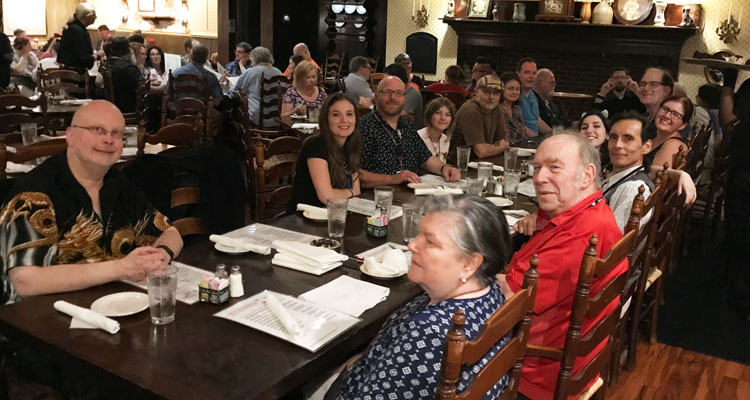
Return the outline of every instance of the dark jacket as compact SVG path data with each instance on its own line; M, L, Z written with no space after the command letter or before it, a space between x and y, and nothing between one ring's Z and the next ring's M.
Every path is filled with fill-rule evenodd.
M94 64L93 47L88 33L84 25L79 20L74 20L68 24L66 28L63 30L58 51L57 61L66 68L78 71L80 73L91 68Z
M119 108L122 113L134 112L135 108L138 84L141 76L137 66L133 64L129 61L118 57L110 57L109 64L112 77L113 86L115 101L115 105Z
M0 88L7 88L9 84L11 71L10 70L10 66L12 62L13 58L13 50L10 43L8 36L0 31Z

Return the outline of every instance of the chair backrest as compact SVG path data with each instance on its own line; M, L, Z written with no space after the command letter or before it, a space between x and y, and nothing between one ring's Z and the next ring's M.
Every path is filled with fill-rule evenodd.
M686 149L684 145L680 145L677 152L674 153L672 157L672 169L679 170L685 170L686 164L686 160L689 149Z
M679 194L678 178L669 175L666 169L661 171L659 177L664 188L659 201L656 205L652 218L654 225L650 234L654 237L649 240L650 245L647 266L649 271L654 268L660 269L662 273L666 273L666 268L670 264L674 247L672 242L679 236L679 232L674 232L679 220L680 211L684 208L685 198L685 193Z
M200 198L200 189L196 187L185 187L172 190L171 197L171 208L174 208L184 206L190 206L199 204ZM183 217L172 222L172 225L179 231L182 236L197 234L208 234L209 230L200 218L196 217Z
M209 102L208 80L205 75L197 75L182 73L175 77L170 69L166 92L169 100L173 101L177 99L188 97L196 98L205 102Z
M88 73L79 74L78 72L64 69L50 68L48 70L40 69L39 81L38 86L41 92L47 92L55 95L63 87L67 88L69 96L82 99L92 98L92 93Z
M65 151L67 147L67 142L65 138L60 138L36 142L28 145L15 146L15 151L9 151L4 143L0 143L0 178L6 178L6 172L7 162L11 162L19 164L34 160L38 158L51 156Z
M46 97L40 96L36 100L32 100L25 96L18 94L4 94L0 96L0 114L11 113L19 113L30 114L30 109L37 107L46 107Z
M291 180L296 164L298 154L301 147L301 141L298 137L283 136L275 139L265 139L257 138L255 146L255 161L253 166L255 179L254 185L256 202L256 214L259 219L264 220L272 219L275 215L272 211L284 210L286 205L291 199Z
M139 156L144 154L145 144L164 144L182 147L193 147L201 142L203 128L201 123L196 126L186 123L177 123L161 127L155 134L148 134L143 127L139 127L137 146L137 153Z
M369 83L374 94L375 93L376 93L378 89L377 90L378 85L385 75L384 73L377 73L373 72L372 74L371 72L369 79Z
M342 66L344 61L346 57L346 53L342 54L332 53L334 52L327 52L326 57L323 73L324 77L329 78L333 78L338 79L341 75Z
M289 79L282 75L266 78L262 72L259 84L259 90L260 94L258 126L262 128L266 127L266 121L280 116L282 100L283 95L290 83Z
M578 395L599 374L606 376L610 366L613 344L621 309L620 303L613 311L603 318L582 338L582 327L585 320L589 320L600 314L614 300L621 294L627 278L626 274L621 274L605 284L595 296L591 296L590 289L594 279L605 277L629 256L635 243L637 232L632 230L624 235L607 253L604 258L598 258L597 251L598 238L593 234L589 239L589 244L584 253L572 307L570 321L561 358L561 366L557 379L554 398L558 400L566 399L572 395ZM576 376L572 376L575 358L587 355L606 340L605 346L579 370ZM598 390L606 390L605 384Z
M711 124L704 125L690 140L689 143L690 150L687 155L685 171L694 179L696 179L700 173L703 166L703 161L708 150L710 137L713 133L713 125Z
M36 123L38 122L36 118L28 114L22 113L4 113L0 115L0 134L8 134L21 132L20 124L31 123ZM6 135L3 135L5 143L13 143L13 141L9 142ZM44 128L38 131L44 132ZM20 138L18 135L11 135L14 137L18 136Z
M99 67L99 72L102 76L105 99L114 104L115 100L114 88L111 71L108 61L101 61Z
M449 99L454 105L457 111L466 100L464 95L461 93L453 91L442 91L435 94L437 95Z
M520 381L522 365L524 359L537 288L538 274L537 270L538 258L535 254L530 260L530 268L525 272L522 289L495 312L484 324L480 333L471 341L466 339L464 327L466 320L463 310L460 310L453 315L453 327L448 331L439 382L437 388L436 399L441 400L470 399L480 399L510 370L510 381L499 400L515 399ZM506 335L510 335L509 342L477 373L473 382L460 394L455 393L462 364L474 365L481 359Z

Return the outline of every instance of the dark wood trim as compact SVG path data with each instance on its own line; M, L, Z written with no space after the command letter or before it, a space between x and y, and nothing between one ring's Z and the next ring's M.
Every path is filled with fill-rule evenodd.
M274 40L273 35L274 28L273 23L274 19L273 0L261 0L260 7L260 22L261 26L260 33L260 44L269 49L273 49Z
M218 20L218 30L217 34L218 38L218 60L220 63L225 65L229 61L230 53L229 22L229 0L218 0L217 8Z

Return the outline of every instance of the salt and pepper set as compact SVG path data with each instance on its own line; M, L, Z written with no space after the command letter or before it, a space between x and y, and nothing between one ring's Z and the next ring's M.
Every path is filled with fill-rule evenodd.
M228 275L225 264L217 264L216 271L213 275L208 274L202 275L199 285L199 300L202 302L207 302L215 304L221 304L228 301L229 297L235 298L244 296L244 290L242 282L242 276L238 265L233 266L231 270L231 274Z

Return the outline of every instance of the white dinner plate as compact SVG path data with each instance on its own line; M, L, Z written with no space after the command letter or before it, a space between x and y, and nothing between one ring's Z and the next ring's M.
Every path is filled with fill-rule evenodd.
M234 247L223 245L216 242L214 246L216 250L226 253L231 254L241 254L247 252L251 250L239 249Z
M513 204L513 201L507 198L501 197L486 197L486 199L493 203L495 205L499 207L505 207L509 206Z
M327 221L328 219L327 215L324 217L320 217L317 213L313 213L308 210L307 210L302 213L304 217L314 221Z
M372 277L380 279L393 279L401 276L403 275L407 272L403 272L389 275L374 273L369 272L365 267L363 263L361 266L360 264L360 271L365 274Z
M420 183L409 183L406 185L410 188L415 189L433 189L437 187L435 184L426 182L422 182Z
M142 311L149 307L149 301L147 293L137 292L121 292L104 296L94 301L91 305L91 310L108 317L115 317L131 315Z

